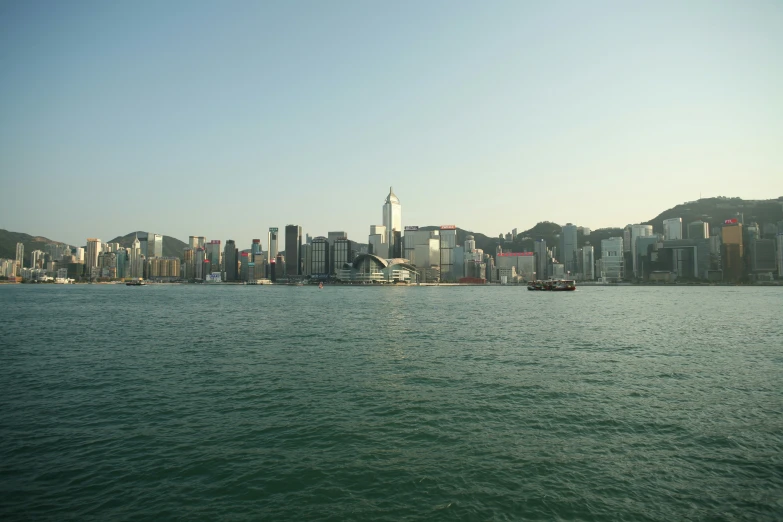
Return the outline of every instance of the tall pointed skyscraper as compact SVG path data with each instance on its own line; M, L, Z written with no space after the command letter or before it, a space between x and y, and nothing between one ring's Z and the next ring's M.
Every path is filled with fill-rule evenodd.
M387 244L389 249L388 258L401 257L401 246L399 243L399 237L402 231L401 216L401 205L399 200L393 191L391 186L383 208L383 224L386 228Z

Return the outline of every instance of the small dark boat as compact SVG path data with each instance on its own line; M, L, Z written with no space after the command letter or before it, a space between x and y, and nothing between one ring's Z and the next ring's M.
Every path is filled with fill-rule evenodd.
M576 290L575 280L548 280L546 281L532 281L528 283L527 289L531 291L572 291Z

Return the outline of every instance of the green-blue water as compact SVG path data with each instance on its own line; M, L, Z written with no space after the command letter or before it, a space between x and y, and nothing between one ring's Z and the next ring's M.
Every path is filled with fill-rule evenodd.
M783 290L772 288L653 288L583 287L572 293L527 292L524 288L401 288L170 286L129 287L113 285L0 286L0 519L347 520L515 519L574 520L782 519L783 503Z

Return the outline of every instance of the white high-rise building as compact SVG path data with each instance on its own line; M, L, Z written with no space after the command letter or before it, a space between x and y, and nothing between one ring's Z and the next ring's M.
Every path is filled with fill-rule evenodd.
M16 275L21 275L21 271L23 267L24 243L18 242L16 246L16 253L14 273Z
M78 247L76 248L75 257L77 258L77 262L80 263L84 263L85 257L85 249L82 247Z
M198 248L203 248L206 243L206 238L203 236L189 236L189 248L193 249L194 251Z
M30 257L31 265L30 263L31 268L43 268L44 252L40 250L35 250L31 252Z
M148 243L147 252L143 252L145 253L148 259L154 257L163 257L163 236L159 234L154 234L150 233L148 236Z
M279 252L278 243L278 227L270 227L268 233L268 259L270 263L275 260Z
M0 259L0 276L11 277L15 275L15 270L16 264L15 260L9 259Z
M682 218L671 218L663 221L664 235L664 240L676 240L683 239L682 226Z
M399 200L393 191L391 186L383 208L383 224L386 228L386 243L388 247L388 256L381 256L390 258L394 257L395 245L395 232L402 232L401 209L401 205Z
M131 278L136 278L143 277L143 256L141 250L141 243L136 236L130 250L129 261L129 273Z
M592 245L585 245L579 249L579 271L583 280L589 281L595 279L594 266L595 265L594 258L594 249Z
M85 265L87 269L99 266L98 265L98 255L101 251L101 240L96 238L88 238L85 256Z

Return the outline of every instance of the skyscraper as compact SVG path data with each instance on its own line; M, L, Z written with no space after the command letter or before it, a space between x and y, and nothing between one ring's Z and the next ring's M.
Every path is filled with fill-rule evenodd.
M749 251L751 271L757 274L762 273L771 274L777 271L776 262L776 243L774 239L753 239L749 245Z
M562 227L561 240L561 251L560 256L563 257L559 260L564 264L564 270L572 275L576 273L577 269L577 227L570 223L568 223Z
M116 253L116 277L122 279L128 277L128 248L119 248Z
M252 254L248 252L241 252L239 255L239 271L238 280L245 281L250 281L253 277L253 273L250 267L254 266L252 262Z
M386 227L382 225L371 225L368 241L372 254L383 258L387 258L389 251L387 241Z
M278 239L278 227L270 227L268 234L268 258L271 263L275 261L279 252Z
M351 263L354 259L354 253L351 241L346 237L342 237L334 240L334 242L330 249L330 255L331 273L336 275L346 264Z
M206 243L206 238L203 236L189 236L189 247L195 251L198 248L204 247Z
M206 251L204 247L199 247L195 250L194 259L194 278L197 280L204 280L208 274L210 266L210 262L206 257Z
M778 278L783 278L783 231L778 231L776 238L777 243L776 248L776 259L778 274Z
M632 270L635 277L637 274L637 262L638 264L636 242L637 238L651 236L653 235L653 229L652 225L632 225L630 231L632 263Z
M327 239L331 247L332 246L333 247L336 240L342 238L347 238L348 234L344 231L330 231L327 235Z
M21 275L21 271L23 267L24 248L24 244L19 241L16 245L16 253L14 273L16 275Z
M301 254L302 232L301 226L293 225L287 225L285 228L285 247L286 269L286 275L301 275Z
M136 237L139 242L141 251L141 255L148 257L148 239L149 235L148 232L142 232L140 231L136 233Z
M159 234L150 234L148 237L148 246L146 254L148 259L154 257L163 257L163 236Z
M30 267L33 268L42 268L44 259L44 252L40 250L33 250L30 255L30 262L31 260Z
M616 282L624 278L624 238L620 237L612 237L601 240L601 270L600 277L605 282Z
M143 258L140 241L136 235L129 253L129 262L128 273L131 278L138 278L143 277Z
M546 241L543 239L537 239L534 244L534 252L536 260L536 278L540 280L547 279L548 276L547 271L549 254L548 256Z
M221 240L210 240L206 247L206 257L210 263L210 267L209 269L210 273L220 272L221 256ZM209 274L205 274L205 278L206 276Z
M455 261L454 256L454 250L456 246L456 225L444 225L440 227L440 276L442 281L453 281L454 277L453 270Z
M183 252L184 272L184 277L187 281L195 278L195 249L191 247L186 247Z
M303 267L302 276L311 276L312 260L312 238L310 238L310 243L307 242L302 245L301 251L302 263Z
M434 266L440 266L440 249L439 230L419 230L419 226L406 226L402 240L404 246L402 257L406 259L412 264L423 269L428 269Z
M671 218L663 221L664 239L667 240L676 240L683 239L682 228L682 218Z
M469 235L465 237L464 248L466 253L471 253L475 251L476 249L476 243L475 239L473 235Z
M664 239L667 240L679 240L683 239L682 220L681 218L671 218L663 221ZM673 249L671 254L672 256L672 262L673 270L676 274L681 275L681 256L682 252L678 249Z
M96 238L87 238L87 246L85 256L85 266L88 270L91 268L98 266L98 256L101 251L101 240Z
M236 281L239 279L238 274L238 249L236 248L235 241L230 238L226 243L224 250L224 258L225 280L228 281Z
M384 254L375 253L383 257L394 258L395 250L395 236L394 232L402 233L401 210L401 205L399 200L393 191L391 186L390 190L383 207L383 224L386 228L386 242L388 249L388 253Z
M311 244L311 266L310 271L311 275L323 277L328 275L330 270L329 261L329 247L328 238L321 236L314 238Z
M688 239L710 239L709 226L707 222L701 221L693 221L688 226Z
M722 241L722 248L721 257L723 265L723 277L724 281L736 282L742 279L743 275L744 250L743 246L743 226L735 219L728 220L723 226L721 231Z
M587 244L579 249L580 255L579 257L580 265L578 270L581 275L582 280L589 281L595 279L594 266L595 266L594 259L594 249L592 245Z

